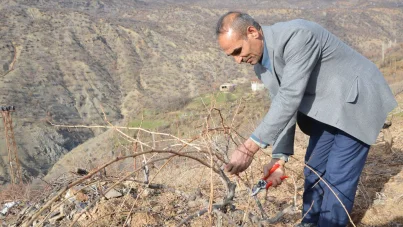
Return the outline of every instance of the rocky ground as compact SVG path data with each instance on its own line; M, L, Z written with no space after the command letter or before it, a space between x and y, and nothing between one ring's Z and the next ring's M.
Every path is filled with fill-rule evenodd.
M252 78L253 72L248 66L236 66L231 58L226 58L220 51L214 39L214 26L219 16L228 10L246 10L263 24L271 24L279 21L301 18L312 20L324 26L378 64L390 83L400 82L403 74L403 64L401 50L403 17L402 6L399 1L313 1L239 1L235 5L230 1L182 1L156 0L136 1L60 0L54 1L2 0L0 5L0 102L4 105L13 105L17 108L13 116L16 141L25 179L45 175L58 159L84 142L105 132L96 128L69 131L46 124L47 118L58 124L103 124L103 111L110 121L122 125L140 121L143 112L151 111L164 113L183 108L191 98L211 92L222 83L238 78ZM8 156L3 136L0 132L0 184L8 182Z
M221 117L216 113L211 113L211 121L198 128L199 136L187 141L187 146L174 135L152 135L145 132L136 135L144 141L142 150L139 142L125 144L121 141L117 146L121 148L118 153L105 154L99 157L100 161L86 166L82 163L86 158L72 160L74 152L65 160L54 167L60 170L58 175L54 173L43 179L36 179L32 185L26 185L17 190L10 186L2 190L0 198L7 198L6 202L18 202L1 217L5 226L19 225L27 221L44 208L42 213L34 218L34 223L38 224L42 222L47 226L67 226L75 222L77 226L177 226L184 221L184 226L257 226L261 223L265 226L292 226L301 220L301 210L303 177L302 173L304 152L307 145L307 137L298 130L296 135L295 154L287 166L287 173L290 177L280 187L270 189L267 194L259 194L257 198L261 205L262 209L250 195L251 186L260 178L263 165L270 160L270 149L259 152L250 168L238 177L227 178L205 167L212 161L219 166L226 158L225 151L232 148L226 146L224 129L230 126L233 115L223 114L225 125L220 124ZM401 210L403 173L403 144L401 139L403 134L403 93L397 96L399 106L390 116L392 124L389 130L393 140L391 149L386 142L385 129L380 133L377 143L372 146L358 187L355 205L351 217L356 226L401 226L403 223ZM132 159L118 160L119 158L150 150L147 146L153 144L161 153L152 153ZM166 151L180 151L199 159L169 156ZM229 194L226 186L228 182L235 187L230 190L234 193L229 204L222 206ZM125 135L115 130L108 135L120 137ZM103 168L102 164L116 160L115 164ZM148 161L147 170L141 167L144 158ZM211 203L217 209L207 210ZM238 107L237 116L242 114ZM267 215L262 219L262 211ZM197 147L208 150L199 151ZM99 144L101 150L106 148Z

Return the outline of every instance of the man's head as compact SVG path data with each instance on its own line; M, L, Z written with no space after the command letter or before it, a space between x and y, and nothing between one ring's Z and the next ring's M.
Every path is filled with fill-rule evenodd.
M239 12L229 12L221 16L217 24L216 33L219 45L228 56L233 56L236 62L239 63L245 62L254 65L259 62L262 57L263 53L263 37L260 25L250 16L247 14Z

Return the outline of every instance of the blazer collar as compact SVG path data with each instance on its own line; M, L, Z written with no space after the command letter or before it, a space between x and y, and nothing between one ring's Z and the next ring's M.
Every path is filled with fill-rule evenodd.
M271 73L272 69L271 63L270 61L270 57L268 52L267 50L266 43L263 39L263 53L261 59L260 64L270 71Z
M274 59L273 36L273 32L270 26L262 26L262 28L264 39L264 45L269 55L270 61L271 66L272 74L277 77L275 70L274 63Z

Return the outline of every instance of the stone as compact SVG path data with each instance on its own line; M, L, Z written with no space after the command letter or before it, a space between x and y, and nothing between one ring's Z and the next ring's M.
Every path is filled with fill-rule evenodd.
M203 197L203 195L200 188L197 188L194 193L197 198L199 198Z
M159 204L158 203L158 202L153 200L151 201L149 201L150 206L153 207Z
M14 201L6 203L5 203L3 208L0 212L2 215L6 215L10 209L14 207L16 205L18 205L18 202Z
M138 183L137 183L133 181L124 181L123 184L126 188L132 188L132 189L136 188Z
M105 195L106 198L109 199L121 197L124 195L122 193L114 189L112 189L108 191Z
M266 199L266 201L271 202L272 202L276 201L276 197L272 196L267 196Z
M384 205L385 203L385 201L380 199L375 199L373 202L374 205Z
M146 198L154 194L154 190L146 188L143 192L140 192L141 199L142 198Z
M65 199L66 199L70 202L73 203L77 200L78 201L83 202L88 200L88 196L84 193L82 192L82 188L76 187L74 187L70 189L66 192Z
M122 192L124 193L122 194L130 194L135 198L137 195L137 190L133 188L123 188Z
M66 193L65 198L68 201L72 203L74 203L75 199L76 200L74 195L72 191L72 189L69 189Z
M189 196L189 200L192 201L196 200L196 195L194 194L192 194Z
M189 209L190 208L194 208L200 206L200 203L196 201L189 201L188 204Z
M154 213L158 213L162 211L163 209L163 207L159 205L155 206L152 208L152 210Z

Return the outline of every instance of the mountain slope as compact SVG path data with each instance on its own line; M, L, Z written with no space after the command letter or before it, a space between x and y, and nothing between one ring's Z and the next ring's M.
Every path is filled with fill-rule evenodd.
M0 2L0 104L5 105L14 105L18 108L14 115L16 139L21 160L26 176L36 176L46 172L59 158L78 145L104 131L99 129L66 131L45 124L45 118L61 124L104 124L103 111L110 121L125 124L134 119L140 120L143 110L171 111L184 105L191 98L211 91L221 83L237 78L253 78L253 69L249 66L236 66L232 59L225 56L219 49L214 37L214 27L218 17L229 9L240 9L247 11L263 24L269 24L279 21L300 18L310 19L321 24L379 64L381 63L382 49L392 48L396 43L403 42L403 10L397 1L392 2L372 1L378 5L370 5L362 1L316 1L310 5L308 1L255 2L239 1L235 4L230 1L151 1L113 0L109 1L87 0L54 0L8 0ZM4 135L0 133L0 181L7 181L7 153L4 143ZM400 81L399 77L393 81Z

